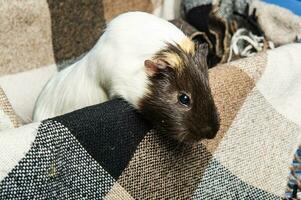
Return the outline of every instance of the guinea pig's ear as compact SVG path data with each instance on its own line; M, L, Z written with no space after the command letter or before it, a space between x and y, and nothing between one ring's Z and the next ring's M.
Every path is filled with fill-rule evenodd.
M154 61L150 60L145 60L144 63L146 69L146 73L150 76L153 76L163 70L167 68L169 65L168 63L161 60Z
M199 44L198 49L199 53L201 53L206 59L208 55L209 48L207 43L201 43L203 44Z
M202 63L201 67L202 65L202 69L208 69L208 61L207 57L208 57L209 48L207 44L208 43L202 43L204 44L200 44L197 48L196 54L198 55L198 60Z

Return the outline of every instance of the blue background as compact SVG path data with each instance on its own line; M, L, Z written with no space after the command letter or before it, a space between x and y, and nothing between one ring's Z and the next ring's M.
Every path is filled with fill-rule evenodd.
M264 0L264 2L275 4L288 9L292 11L294 13L300 16L301 16L301 0Z

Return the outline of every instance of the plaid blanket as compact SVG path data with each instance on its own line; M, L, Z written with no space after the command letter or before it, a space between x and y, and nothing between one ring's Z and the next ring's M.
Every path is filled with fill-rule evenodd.
M0 199L236 199L281 199L285 194L289 197L296 196L296 187L300 181L300 150L296 151L300 143L301 108L300 104L301 44L292 44L245 59L218 66L210 70L210 82L216 103L221 115L221 128L216 138L193 145L178 144L167 136L154 132L145 120L124 101L120 99L89 107L58 117L35 123L30 123L31 115L36 98L45 83L58 69L57 63L76 57L91 48L101 33L104 24L119 13L131 10L141 10L155 13L167 19L177 15L171 8L181 1L142 0L102 0L92 1L88 0L66 1L52 0L0 1L0 19L1 23L0 40L0 133ZM270 19L263 14L261 19ZM268 33L278 34L274 31Z
M254 56L210 69L210 82L218 109L221 115L221 129L215 139L203 141L196 145L179 144L168 137L152 130L145 120L125 102L119 99L86 108L61 116L41 122L33 123L14 129L8 129L0 133L0 199L168 199L280 199L284 196L289 176L290 166L294 154L300 143L301 107L299 102L301 97L300 60L301 44L291 44Z
M105 24L120 13L138 10L148 12L159 11L165 8L161 0L130 0L126 1L122 0L40 0L28 0L24 1L16 0L0 1L0 37L0 85L12 106L23 122L28 123L31 119L32 110L37 96L43 86L54 73L63 66L68 65L81 55L91 49L102 33Z
M105 24L114 17L123 12L139 10L147 12L151 12L156 8L161 5L160 0L130 0L126 1L122 0L40 0L28 0L24 1L16 0L4 0L0 2L0 19L1 23L0 40L0 75L9 74L36 68L47 65L52 64L77 57L92 48L102 33Z

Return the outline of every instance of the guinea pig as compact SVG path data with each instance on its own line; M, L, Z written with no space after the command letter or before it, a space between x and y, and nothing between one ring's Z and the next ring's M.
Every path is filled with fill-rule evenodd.
M210 90L208 78L208 68L206 63L207 49L205 45L197 45L191 40L179 29L169 22L150 14L139 12L128 12L118 16L111 21L103 34L92 49L81 59L57 74L47 83L37 99L33 115L34 122L59 115L87 106L104 102L110 99L121 97L141 113L143 117L153 124L154 128L173 137L179 141L190 142L195 142L205 138L214 138L219 128L219 122L218 113Z

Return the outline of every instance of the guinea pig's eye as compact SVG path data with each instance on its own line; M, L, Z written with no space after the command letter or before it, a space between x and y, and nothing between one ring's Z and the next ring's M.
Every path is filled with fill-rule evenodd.
M189 106L190 104L190 97L186 94L184 93L180 93L178 97L179 102L183 105L185 106Z

